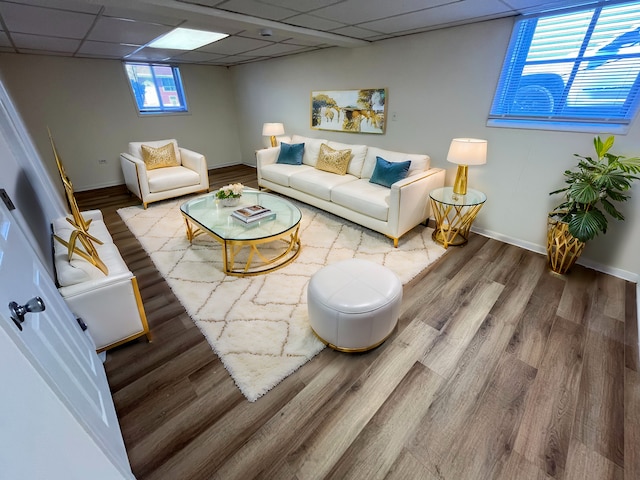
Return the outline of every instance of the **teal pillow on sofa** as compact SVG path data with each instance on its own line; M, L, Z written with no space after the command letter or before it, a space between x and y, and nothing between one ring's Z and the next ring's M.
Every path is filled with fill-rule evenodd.
M390 188L392 184L407 177L411 162L411 159L403 162L390 162L378 156L377 155L374 171L369 181L373 183L381 185Z
M294 144L280 143L280 152L276 163L280 164L301 165L303 157L304 149L304 143Z

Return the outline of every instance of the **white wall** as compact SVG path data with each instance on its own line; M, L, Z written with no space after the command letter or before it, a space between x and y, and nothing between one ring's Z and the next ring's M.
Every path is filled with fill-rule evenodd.
M206 154L210 168L239 163L255 164L255 149L265 146L269 141L261 136L262 122L283 122L288 133L297 133L344 142L373 145L400 151L429 153L434 166L448 169L447 183L451 185L456 167L445 160L451 138L465 136L489 139L488 165L469 168L470 186L485 191L488 198L473 227L488 235L538 251L544 251L547 213L558 201L547 194L563 185L562 171L575 165L574 153L592 154L592 134L493 128L486 127L486 120L514 20L503 19L378 42L370 46L355 49L335 48L230 68L182 65L190 115L142 118L136 114L121 63L117 61L0 54L0 73L53 177L57 178L46 135L46 125L50 125L76 191L124 183L117 158L129 141L175 137L183 145ZM386 135L348 134L310 129L310 91L317 90L375 88L388 87L388 115L396 114L397 120L388 120ZM589 242L580 263L635 281L640 273L640 257L635 250L640 241L640 183L630 191L632 199L621 207L627 222L611 222L608 234ZM630 156L640 155L640 122L637 118L626 136L617 136L614 153ZM96 163L102 158L109 160L105 167Z
M189 106L189 114L142 117L138 115L121 61L26 55L0 54L0 70L7 88L53 178L58 177L46 130L48 125L51 130L58 150L75 190L80 191L124 183L119 162L119 153L127 150L127 142L176 138L181 146L194 150L206 156L209 168L240 163L241 159L230 70L223 67L184 65L180 67ZM98 164L99 159L107 159L107 165Z
M354 49L336 48L233 68L244 162L254 162L254 150L265 145L260 129L263 122L284 122L286 132L345 142L373 145L401 151L429 153L434 166L448 169L447 184L452 184L456 166L445 162L450 140L455 137L477 137L489 140L487 165L469 168L469 186L486 192L488 200L476 219L475 228L488 235L538 251L545 251L547 212L561 199L549 197L548 193L563 185L563 171L576 165L574 153L592 154L594 134L492 128L486 127L486 120L510 36L513 19L503 19L483 23L446 29L379 42L370 46ZM338 133L310 129L310 91L388 87L388 121L385 135ZM640 257L637 246L640 242L640 181L631 190L632 199L620 208L627 219L625 223L611 221L608 234L589 242L580 262L636 282L640 273ZM637 118L627 136L617 136L613 153L629 156L640 156L640 122ZM395 112L397 121L390 120Z

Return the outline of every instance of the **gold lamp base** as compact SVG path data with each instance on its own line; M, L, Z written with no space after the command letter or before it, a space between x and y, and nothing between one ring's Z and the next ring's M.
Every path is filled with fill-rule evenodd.
M466 195L467 191L467 180L468 166L459 164L457 167L456 175L453 186L453 193L460 195Z
M276 147L277 145L276 137L272 135L270 138L271 147Z

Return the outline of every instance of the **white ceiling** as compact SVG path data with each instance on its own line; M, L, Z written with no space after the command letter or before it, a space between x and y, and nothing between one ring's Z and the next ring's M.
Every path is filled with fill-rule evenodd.
M457 25L593 2L593 0L0 0L0 52L188 63L229 66L331 47L358 47L380 40ZM161 50L145 47L148 43L178 26L229 33L227 38L194 51Z

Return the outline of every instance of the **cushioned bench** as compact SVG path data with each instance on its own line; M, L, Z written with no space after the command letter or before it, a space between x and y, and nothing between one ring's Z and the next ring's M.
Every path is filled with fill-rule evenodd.
M59 290L72 312L84 321L98 352L111 348L144 335L150 340L150 333L136 279L123 260L107 229L99 210L81 212L82 217L88 225L88 233L103 243L92 242L105 273L96 265L81 255L87 251L78 240L74 243L77 250L69 254L69 244L73 244L72 235L75 229L65 216L52 221L53 234L58 237L54 243L54 262Z

